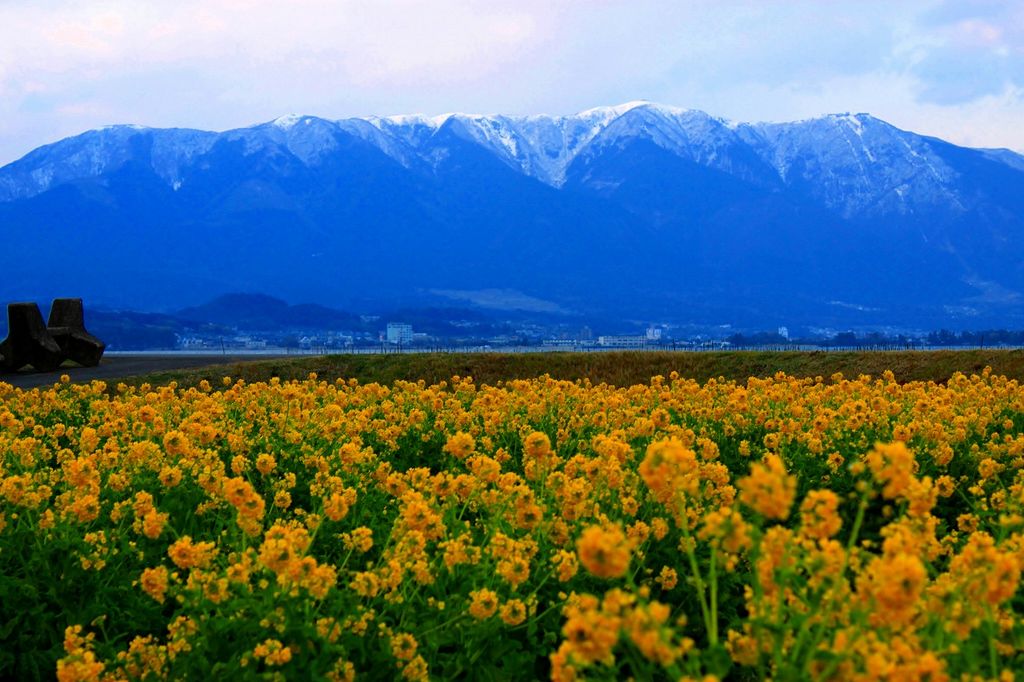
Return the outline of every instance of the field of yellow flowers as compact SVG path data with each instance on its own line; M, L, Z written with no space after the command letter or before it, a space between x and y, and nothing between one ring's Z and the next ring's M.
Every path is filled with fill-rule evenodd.
M72 385L22 391L0 383L0 679L96 679L672 679L1009 679L1024 666L1024 603L1019 586L1024 550L1024 387L987 371L938 383L897 383L892 376L695 382L672 375L627 388L540 378L484 386L459 376L437 385L275 380L252 384L228 378L214 387Z

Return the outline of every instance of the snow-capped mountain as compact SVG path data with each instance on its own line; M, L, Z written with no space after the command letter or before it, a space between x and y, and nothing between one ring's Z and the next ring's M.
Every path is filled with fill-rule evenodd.
M29 249L56 231L65 241L47 247L79 262L60 269L57 257L31 268L9 249L0 267L24 273L25 280L0 284L7 296L43 295L59 283L135 304L188 304L202 292L246 288L314 300L484 289L514 290L574 310L705 316L727 322L857 317L895 319L907 314L926 321L1016 315L1024 280L1024 157L1008 150L968 149L896 128L867 114L842 114L789 123L735 123L700 112L639 101L562 116L411 115L330 120L297 114L226 133L120 125L97 129L40 148L0 170L0 227L7 243ZM86 274L116 265L140 278L132 288L91 282ZM163 294L156 271L172 286Z
M171 185L180 181L181 169L220 141L242 141L244 155L275 148L285 150L309 166L338 149L342 136L360 137L406 167L435 166L445 153L436 144L439 135L450 134L481 146L508 166L553 187L563 187L571 164L607 148L642 139L683 158L757 184L805 187L825 205L851 216L859 211L912 212L916 200L963 208L955 190L956 172L932 147L938 141L903 131L867 114L839 114L790 123L735 123L697 111L639 101L619 105L595 108L570 116L489 116L454 113L431 117L416 115L331 120L292 114L267 123L220 133L182 129L155 129L134 125L107 126L42 148L0 170L0 202L29 197L63 183L99 175L125 162L132 151L132 142L147 137L152 138L151 163L154 171ZM1024 156L1007 150L977 150L987 158L1024 171Z
M848 217L861 212L906 214L927 206L937 205L956 210L964 210L956 186L957 174L935 149L928 139L898 129L866 114L841 114L794 123L745 125L738 128L739 135L772 167L786 186L803 188L825 205Z

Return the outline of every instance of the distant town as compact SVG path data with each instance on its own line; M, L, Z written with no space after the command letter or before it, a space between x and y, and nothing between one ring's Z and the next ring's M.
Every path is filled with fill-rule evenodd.
M307 333L245 333L229 336L196 333L179 338L175 348L182 350L258 350L291 349L335 351L380 348L387 350L417 349L429 350L447 347L492 347L499 348L529 346L568 350L592 348L640 349L682 346L727 347L731 344L726 340L697 339L679 340L667 338L662 327L650 326L641 334L595 335L589 326L583 326L575 332L554 331L541 324L523 324L506 333L483 335L473 332L474 325L466 325L464 335L442 336L416 330L412 324L388 321L378 333L359 331L311 331Z
M878 348L900 349L962 347L1024 347L1024 333L1001 330L956 333L945 330L924 333L891 335L876 331L860 333L850 331L834 332L823 330L813 335L793 337L785 325L771 332L738 333L700 334L683 337L669 325L652 325L636 334L596 334L586 324L574 332L537 323L520 325L506 333L490 335L474 333L474 325L466 325L464 335L441 336L417 330L412 324L401 322L383 322L379 332L353 331L266 332L262 333L246 332L227 336L215 334L190 334L179 338L174 349L186 351L248 352L368 353L424 352L450 350L523 350L544 351L661 350L688 350L692 351L762 349L796 350Z
M356 314L311 304L293 305L263 294L229 294L195 307L168 313L117 311L86 305L87 327L107 344L108 352L174 351L179 352L276 354L299 353L377 353L488 350L525 351L678 350L775 349L802 350L862 348L1024 347L1024 332L1003 330L929 331L906 329L843 329L781 326L768 330L741 329L727 324L711 325L591 319L587 320L572 316L448 307L407 309L376 314ZM6 335L6 319L0 319L0 335Z

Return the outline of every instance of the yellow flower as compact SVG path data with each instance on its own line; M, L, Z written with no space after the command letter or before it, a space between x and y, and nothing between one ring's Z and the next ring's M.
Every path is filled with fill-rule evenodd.
M95 654L90 650L78 655L67 656L58 660L56 673L58 682L91 682L100 680L105 667L103 663L96 660Z
M643 480L656 499L664 504L670 504L680 492L690 496L696 496L698 481L696 474L698 465L696 454L675 437L650 443L645 456L638 469Z
M526 619L527 613L526 605L520 599L512 599L501 606L499 614L501 619L506 625L513 626L519 625Z
M373 533L372 529L365 527L360 527L355 529L350 533L342 534L341 538L346 549L357 551L361 553L368 552L373 546Z
M411 660L416 654L418 644L416 639L413 635L406 633L394 635L391 639L391 647L392 653L397 659L405 661Z
M887 499L894 499L903 495L909 488L915 465L914 453L902 442L898 441L890 444L876 444L875 448L867 455L866 460L869 468L877 481L884 484L882 495Z
M449 437L443 449L443 451L448 453L459 459L465 459L474 452L476 446L474 438L469 434L460 431Z
M918 556L901 553L874 558L861 578L859 586L874 602L875 609L871 615L872 622L878 626L886 625L892 627L897 627L909 621L927 580L927 571Z
M159 538L168 519L168 514L158 512L154 509L150 509L144 516L142 525L143 533L147 538L154 539Z
M606 613L591 595L581 595L575 600L571 600L564 610L567 618L562 630L565 639L558 651L570 659L586 663L612 660L612 649L618 641L622 622L621 617L613 613Z
M551 443L549 437L543 432L534 431L526 436L523 440L524 456L531 459L546 459L551 453Z
M258 456L256 460L256 467L259 472L264 475L269 475L275 468L277 463L275 458L271 454L263 453Z
M498 595L493 591L488 589L472 590L469 595L471 602L469 608L469 612L472 617L478 620L484 620L489 618L494 615L498 607Z
M332 521L341 521L348 513L349 509L349 505L345 497L338 493L333 493L324 501L324 514Z
M185 535L168 548L168 554L177 567L184 569L197 568L207 568L217 552L216 545L212 542L193 543L191 536Z
M671 665L679 656L679 650L672 642L671 630L666 625L671 612L668 606L657 601L653 601L648 604L634 608L624 619L624 629L634 644L646 658L663 666Z
M265 511L265 501L245 479L236 477L225 479L223 483L224 496L229 503L237 509L238 515L237 523L242 530L250 535L258 534L260 526L259 522Z
M167 488L172 488L179 484L182 479L182 471L177 467L165 467L160 471L159 478L162 485Z
M140 584L143 590L159 603L163 603L168 586L168 572L166 567L160 566L153 568L148 568L143 571L140 578Z
M360 572L355 574L349 586L360 596L370 598L374 597L379 593L380 582L377 576L371 572Z
M632 546L618 524L604 526L596 525L587 527L581 534L576 544L580 563L593 575L600 578L618 578L624 576L629 568Z
M700 539L709 541L713 546L732 554L736 554L752 545L750 534L750 527L738 510L728 507L721 507L706 514L704 518L704 526L697 535Z
M667 566L663 566L659 575L656 580L664 591L671 591L678 584L678 573L674 568Z
M276 493L275 494L273 502L274 502L274 506L280 509L286 509L290 507L292 502L291 496L289 492L285 490L281 490Z
M528 559L522 556L513 556L509 558L498 561L496 572L509 583L512 589L514 590L529 578L530 570L530 563Z
M842 520L838 513L839 499L835 493L829 490L814 490L809 492L800 505L802 524L802 531L806 536L817 539L826 539L835 535L841 527Z
M276 666L284 665L290 661L292 657L292 652L290 648L286 647L277 639L269 638L262 643L256 646L253 651L253 655L264 660L267 665Z
M751 466L751 474L739 481L740 499L748 506L767 518L781 520L787 518L796 493L796 477L788 474L782 461L778 455L770 453L764 456L762 463L756 463Z
M81 635L82 625L73 625L65 628L64 648L67 655L57 661L57 676L58 682L92 682L100 679L105 666L102 662L97 660L91 646L96 637L91 633L85 636Z
M578 559L575 553L565 550L557 550L552 557L552 562L557 568L557 577L560 582L567 582L575 576L578 570Z
M163 439L164 450L170 455L174 456L187 454L190 450L191 444L187 436L183 433L176 430L168 432Z

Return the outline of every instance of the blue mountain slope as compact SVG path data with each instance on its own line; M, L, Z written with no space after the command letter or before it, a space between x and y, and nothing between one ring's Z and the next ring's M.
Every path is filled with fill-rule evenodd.
M509 305L623 319L656 319L744 325L799 324L1024 325L1024 158L1006 150L972 150L903 131L864 114L831 116L788 124L735 124L697 112L640 102L560 117L419 116L335 121L297 116L225 133L118 126L92 131L43 147L0 170L1 298L35 299L72 294L107 304L145 309L179 309L227 292L244 290L344 307L473 300Z

